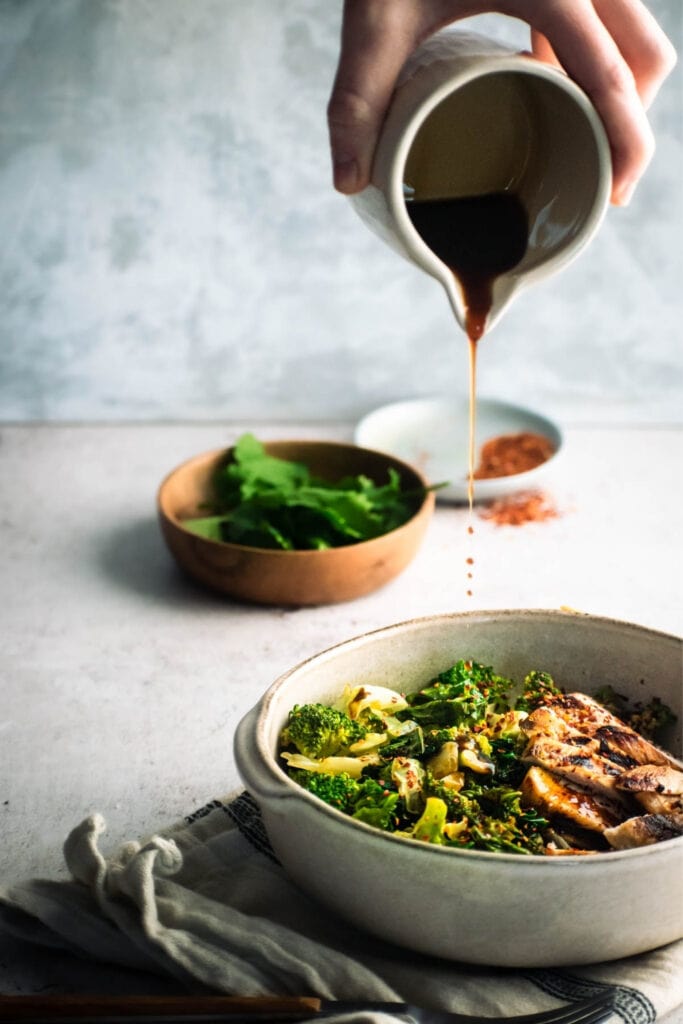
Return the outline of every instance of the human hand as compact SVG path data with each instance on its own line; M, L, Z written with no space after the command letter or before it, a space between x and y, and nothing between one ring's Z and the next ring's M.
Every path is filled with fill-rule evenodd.
M613 170L612 203L625 206L652 156L655 141L645 112L677 60L674 48L641 0L345 0L340 58L328 109L328 117L335 186L341 193L352 194L368 185L376 141L401 67L420 42L448 24L476 14L495 12L523 19L530 26L532 51L537 58L560 65L587 93L603 121L610 142Z

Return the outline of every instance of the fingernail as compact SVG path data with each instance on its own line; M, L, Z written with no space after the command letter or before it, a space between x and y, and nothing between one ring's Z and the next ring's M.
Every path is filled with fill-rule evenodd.
M359 179L358 164L354 158L335 160L333 170L335 188L339 191L346 194L357 191Z

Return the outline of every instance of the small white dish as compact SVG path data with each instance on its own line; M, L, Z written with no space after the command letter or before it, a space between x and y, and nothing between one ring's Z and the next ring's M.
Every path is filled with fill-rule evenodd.
M431 484L448 483L436 493L437 501L466 502L468 498L469 401L461 396L450 399L432 398L401 401L381 407L365 416L356 426L354 438L356 444L391 454L415 466ZM554 455L536 468L510 476L475 480L474 501L489 501L502 496L538 487L550 468L554 469L563 441L560 428L544 416L519 406L494 399L478 398L476 403L475 462L485 441L499 436L528 432L541 434L553 444Z

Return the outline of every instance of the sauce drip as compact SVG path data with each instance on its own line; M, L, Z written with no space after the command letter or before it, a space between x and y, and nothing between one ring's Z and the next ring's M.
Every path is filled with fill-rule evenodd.
M519 197L510 192L497 192L489 194L459 198L411 199L405 205L414 227L425 243L452 272L461 287L465 309L465 325L469 350L469 437L468 460L468 502L471 521L474 496L476 411L476 365L477 343L484 334L493 299L493 285L497 277L515 267L522 259L527 249L529 230L527 213ZM468 533L474 532L470 521Z

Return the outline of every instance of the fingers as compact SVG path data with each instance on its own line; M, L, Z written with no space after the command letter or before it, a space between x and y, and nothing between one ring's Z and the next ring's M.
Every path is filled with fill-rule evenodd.
M613 169L612 202L626 204L654 151L654 142L642 100L651 98L674 64L673 48L639 0L559 0L551 5L541 1L535 5L533 21L535 52L555 55L565 69L590 97L602 118L611 146ZM522 0L514 0L517 16L522 17L529 11L529 5ZM546 36L545 43L538 34Z
M605 125L612 153L613 175L612 202L625 204L653 154L654 142L645 111L675 63L675 51L641 0L483 0L345 0L339 65L328 107L328 121L336 189L349 195L368 185L375 146L400 68L419 41L447 23L488 9L520 18L531 25L533 53L540 59L561 65L591 98Z
M661 85L676 63L676 53L673 46L649 11L640 0L593 0L596 12L619 48L621 54L633 73L637 90L643 104L647 108L653 101Z
M338 69L328 107L328 121L335 187L342 192L348 194L361 190L368 183L376 140L399 72L414 44L414 17L409 5L396 0L389 4L370 0L345 0L342 42Z
M464 17L496 8L497 0L345 0L343 17L341 50L337 72L328 107L328 123L336 189L346 193L357 192L368 184L377 138L401 68L418 43L445 25Z
M531 32L532 54L538 59L548 64L560 66L559 62L555 53L547 38L537 31L532 28Z

